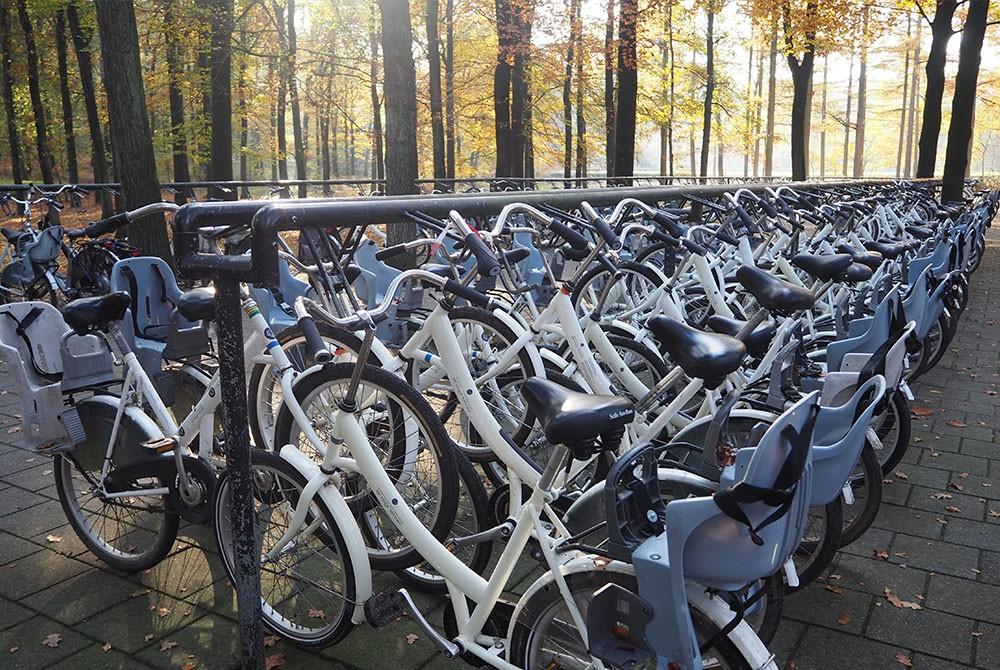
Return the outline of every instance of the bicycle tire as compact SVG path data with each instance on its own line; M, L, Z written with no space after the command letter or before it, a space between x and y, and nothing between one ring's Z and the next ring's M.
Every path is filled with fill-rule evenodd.
M858 540L871 526L878 515L883 495L884 484L881 466L874 448L867 440L861 454L859 463L851 479L851 486L855 493L855 504L844 507L844 522L839 547L844 547ZM863 501L856 492L864 489Z

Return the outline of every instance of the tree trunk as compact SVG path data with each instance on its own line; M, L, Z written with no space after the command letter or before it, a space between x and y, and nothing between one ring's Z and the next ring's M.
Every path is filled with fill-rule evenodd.
M43 182L47 184L54 184L52 157L49 150L45 112L41 96L41 90L39 78L37 51L33 28L27 9L26 0L17 0L16 4L19 21L23 32L25 56L27 63L29 90L36 134L36 144L39 164Z
M852 105L853 101L852 93L853 89L854 55L854 48L852 43L849 70L846 110L844 120L845 131L842 158L842 174L845 178L848 173L848 161L850 138Z
M378 91L378 49L379 35L375 17L373 13L369 34L371 56L370 67L370 92L373 115L373 148L375 156L375 178L382 181L385 177L385 170L381 103Z
M155 157L148 123L141 71L138 36L133 3L119 0L94 0L102 49L104 86L107 94L110 132L115 158L121 180L124 206L130 209L161 200L160 187L157 179ZM129 237L145 254L158 256L172 263L163 215L154 215L132 224L129 229Z
M571 178L573 165L573 130L572 81L574 70L574 54L578 38L577 31L578 23L576 17L580 0L569 0L568 13L570 24L569 39L567 44L562 91L564 139L563 174L566 179ZM566 182L566 187L570 188L572 183Z
M618 92L617 109L615 117L615 132L614 173L616 177L632 176L634 172L638 79L637 46L638 18L638 0L621 0L619 23L618 66ZM631 184L631 180L618 180L619 184Z
M606 176L614 176L615 168L616 129L615 78L614 60L615 54L614 44L615 16L615 0L607 0L607 15L605 29L605 60L604 97L605 119L606 157Z
M22 163L19 133L17 127L16 109L14 103L12 65L12 54L10 44L10 26L8 10L6 3L0 2L0 75L2 79L3 92L9 148L11 153L11 171L13 183L21 184L24 177L24 169Z
M942 120L942 106L945 83L945 71L948 43L952 35L952 19L959 3L955 0L938 0L931 25L932 39L925 70L926 74L926 84L922 122L918 146L917 177L934 177L938 141ZM983 0L975 0L972 5L979 4Z
M392 0L379 0L382 22L382 44L384 60L384 91L386 107L386 194L397 195L417 193L418 162L416 133L417 126L415 67L412 52L412 32L408 4ZM416 231L412 223L397 222L388 227L388 244L393 245L414 239ZM413 254L406 254L396 258L411 266L416 262Z
M761 49L758 54L757 71L757 77L755 89L755 93L756 105L753 130L754 140L753 176L758 178L760 171L760 152L761 138L763 81L763 67L764 59L763 52Z
M664 29L665 37L662 59L668 86L665 94L667 109L667 123L661 126L661 150L660 173L666 175L672 175L674 171L673 129L675 109L674 78L675 71L674 62L673 13L674 0L668 0Z
M981 53L988 21L989 0L976 0L969 3L968 12L962 35L948 137L941 195L942 202L962 201L965 176L969 161L978 78L981 61Z
M524 139L524 169L523 176L530 179L534 177L533 110L534 103L531 95L532 85L532 59L529 51L524 57L524 72L523 113L522 132ZM523 188L529 188L532 183L526 182Z
M439 25L439 0L426 0L425 20L427 33L427 43L429 74L429 99L431 119L433 175L435 179L447 178L443 100L442 99L441 64ZM435 188L442 191L447 190L448 186L445 182L435 182Z
M751 45L748 61L748 73L746 89L744 120L743 152L744 159L743 166L743 174L744 178L748 178L750 174L750 144L753 125L752 110L753 74L754 47Z
M79 183L76 141L73 120L73 108L69 81L67 59L67 42L65 14L59 10L55 16L55 38L57 49L57 56L65 140L67 172L71 183Z
M724 173L724 159L725 147L722 135L721 114L716 110L715 117L715 124L717 136L717 155L716 176L721 177L725 176Z
M511 74L510 117L511 121L510 164L512 177L525 177L528 163L530 126L529 118L531 101L528 88L530 79L529 73L531 30L533 19L533 0L511 0L511 29L513 37L513 66Z
M821 120L820 143L820 178L825 178L826 174L826 137L827 133L826 128L828 88L828 58L824 55L823 74L823 87L821 101Z
M233 0L212 0L209 9L211 13L210 68L211 135L208 179L214 181L233 181L232 131L232 94L231 90L232 68L232 36L234 24L233 9ZM210 189L210 196L223 200L235 200L239 195L235 189Z
M904 75L902 99L897 151L895 175L896 179L900 178L902 174L903 164L903 156L909 98L910 48L911 32L912 26L911 15L907 13L907 37L905 49L904 68Z
M297 83L297 38L295 24L295 0L288 0L287 11L287 75L289 98L293 123L294 158L296 169L296 177L299 181L308 179L307 167L305 153L305 146ZM309 194L305 183L298 186L298 196L303 199Z
M182 25L173 17L174 1L170 0L164 4L164 21L166 50L165 54L168 78L168 93L170 113L170 128L173 177L174 182L191 182L188 160L183 93L180 80L183 68L181 48L181 42L175 38ZM186 203L187 195L184 190L178 190L175 196L175 202L182 204Z
M866 6L863 12L859 66L859 77L857 97L857 116L855 126L855 142L852 174L854 178L861 178L863 171L864 158L867 91L868 31L869 12Z
M276 0L272 0L272 5L275 17L275 23L277 27L279 52L277 78L276 126L278 159L278 172L280 180L288 180L286 122L286 109L287 85L289 80L288 67L288 49L286 33L285 13L284 9Z
M791 148L792 180L806 180L808 171L808 136L810 111L809 107L812 76L815 52L815 35L811 32L806 32L801 57L792 51L794 44L790 34L791 26L790 10L787 2L783 7L783 20L788 64L793 79L793 95L790 140ZM807 0L805 18L808 25L815 16L817 11L817 0Z
M454 0L446 0L445 9L445 17L446 35L444 65L445 111L446 161L446 178L455 179L456 155L455 157L456 129L454 102Z
M775 123L776 91L776 75L778 32L777 19L773 24L770 45L769 62L768 96L764 162L764 175L768 177L773 176L773 158Z
M913 174L915 140L914 136L915 122L918 100L917 93L919 82L919 68L921 51L922 21L918 20L915 50L912 65L912 83L910 89L910 99L907 123L906 142L906 153L904 171L904 176L909 179Z
M706 77L705 96L704 100L701 151L699 176L706 177L708 173L709 153L712 122L713 100L715 85L714 52L714 30L715 8L714 0L708 0L707 7L706 50L706 60L705 67Z
M237 76L237 104L240 130L239 139L239 179L244 182L249 180L248 152L249 132L246 71L246 59L242 58L238 61ZM249 192L245 190L241 197L249 198Z
M511 122L510 95L513 57L510 26L512 21L510 0L496 0L496 17L498 44L497 60L494 72L494 104L496 155L495 176L500 177L511 177Z
M66 11L80 73L81 90L83 95L91 141L91 162L94 181L98 183L106 182L108 178L108 168L104 134L102 130L97 105L90 45L93 30L81 26L75 0L67 4ZM107 217L113 213L113 204L111 194L107 191L102 190L99 195L102 205L102 216Z
M580 179L587 178L588 164L585 111L584 106L586 85L585 74L585 60L582 56L583 51L582 38L582 2L576 1L576 12L573 18L576 24L576 32L577 38L576 51L578 55L576 59L576 156L575 178ZM582 182L579 186L586 186Z
M279 180L279 171L278 167L279 155L277 147L277 104L276 99L272 98L270 103L269 128L270 132L269 143L269 153L271 157L271 179L273 183ZM268 66L268 75L267 79L269 90L273 90L277 80L281 78L277 75L276 59L272 56L267 58Z

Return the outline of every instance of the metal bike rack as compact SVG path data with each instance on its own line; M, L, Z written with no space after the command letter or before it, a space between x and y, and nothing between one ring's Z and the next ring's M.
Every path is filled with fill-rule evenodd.
M405 220L406 212L416 210L443 219L454 209L466 216L493 216L511 203L546 204L563 209L575 209L585 200L595 207L611 206L628 197L654 205L691 195L709 199L743 187L758 193L771 184L627 187L385 197L189 203L178 210L173 219L173 245L178 271L186 277L211 280L216 286L220 374L227 462L232 490L232 518L237 569L236 590L241 632L242 662L244 669L257 670L265 667L259 613L260 596L259 567L257 562L250 459L250 442L243 360L243 330L239 284L244 281L261 287L276 286L278 279L277 236L282 231L366 225L395 224ZM251 227L251 256L223 256L200 252L198 229L204 227L247 226ZM792 184L801 188L820 190L845 186L885 185L887 181L850 181Z

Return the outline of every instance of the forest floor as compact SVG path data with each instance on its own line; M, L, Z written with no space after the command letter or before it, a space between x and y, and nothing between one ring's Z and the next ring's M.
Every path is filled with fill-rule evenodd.
M842 551L826 579L787 599L783 624L774 645L780 667L790 670L902 669L947 670L1000 668L1000 437L994 418L1000 414L1000 347L996 338L1000 296L1000 231L990 231L987 257L972 281L972 295L958 333L944 359L914 389L913 443L903 462L887 480L884 503L874 526L862 539ZM56 495L50 461L18 447L19 403L12 390L0 390L0 667L10 670L42 668L239 668L239 637L234 594L227 580L209 528L184 524L172 554L158 567L134 576L108 570L89 554L67 524ZM269 668L453 668L410 620L377 630L361 625L339 645L311 653L269 638ZM440 622L443 600L419 595L417 599L432 622ZM526 565L512 591L522 592L532 575ZM7 373L0 371L0 389L13 388Z

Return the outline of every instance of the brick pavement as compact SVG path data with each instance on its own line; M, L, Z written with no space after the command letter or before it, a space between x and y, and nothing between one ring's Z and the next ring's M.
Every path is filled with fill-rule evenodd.
M919 670L1000 669L1000 462L994 418L1000 405L1000 349L997 339L1000 304L1000 235L991 232L986 260L972 282L972 297L949 352L915 389L917 406L934 410L929 416L913 419L913 445L886 487L886 499L875 525L863 538L840 553L828 579L786 600L784 623L773 646L783 667L801 670L902 669L906 660ZM11 670L43 668L238 668L234 597L206 528L183 525L172 554L158 567L139 575L123 575L107 569L90 556L65 521L55 493L50 461L16 447L17 399L9 392L0 391L0 668ZM317 652L304 651L278 641L266 653L283 655L286 668L414 668L460 667L446 661L408 620L377 631L362 625L339 645ZM886 587L903 600L919 604L921 609L896 608L883 597ZM440 619L441 600L420 596L433 621ZM55 648L41 644L53 632L62 638ZM946 501L932 498L938 492L954 496ZM876 557L876 549L888 553L888 560ZM0 375L0 390L11 386Z

